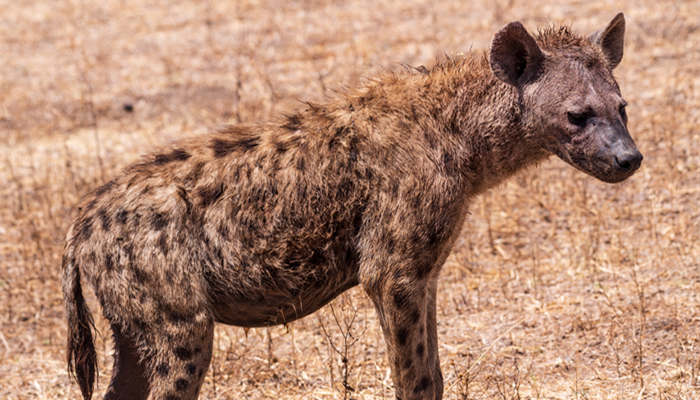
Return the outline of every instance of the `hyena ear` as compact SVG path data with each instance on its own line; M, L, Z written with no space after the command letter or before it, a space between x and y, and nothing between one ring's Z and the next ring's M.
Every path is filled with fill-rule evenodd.
M621 62L623 55L625 25L625 21L623 13L618 13L612 20L604 30L596 32L589 37L589 40L600 47L609 63L611 69L613 69Z
M490 66L495 76L506 83L516 86L520 86L534 78L543 63L544 57L542 52L534 39L526 30L521 23L516 21L510 23L497 32L492 42L490 56Z

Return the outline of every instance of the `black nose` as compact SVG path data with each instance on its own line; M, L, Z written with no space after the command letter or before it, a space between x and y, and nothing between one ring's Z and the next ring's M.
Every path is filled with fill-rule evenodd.
M634 151L628 152L615 156L615 162L617 167L621 170L625 172L635 171L641 164L643 157L639 151L635 150Z

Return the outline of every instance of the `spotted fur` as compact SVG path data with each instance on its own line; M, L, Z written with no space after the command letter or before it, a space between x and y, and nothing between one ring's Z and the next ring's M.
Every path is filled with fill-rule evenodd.
M115 367L106 399L196 399L211 357L214 322L253 327L287 323L313 312L349 288L361 284L376 306L386 342L398 399L441 399L443 384L438 355L435 303L438 273L461 227L469 199L554 152L568 161L566 154L590 154L590 140L566 141L566 113L554 110L560 104L585 101L577 87L588 83L603 93L599 104L611 106L619 93L611 72L616 50L604 47L619 40L619 17L603 34L603 40L580 38L565 28L543 30L535 40L516 22L497 33L489 56L481 51L443 60L433 66L384 75L325 104L310 103L276 123L226 127L217 132L188 139L146 158L87 196L78 217L67 233L63 283L69 326L68 359L85 399L90 399L97 368L91 330L91 317L82 296L81 277L94 289L115 336Z

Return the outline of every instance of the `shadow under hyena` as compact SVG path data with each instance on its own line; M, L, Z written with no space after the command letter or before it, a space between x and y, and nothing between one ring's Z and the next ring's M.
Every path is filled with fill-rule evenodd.
M435 302L438 274L462 224L469 199L525 167L554 154L575 167L607 182L618 182L632 175L643 159L626 129L625 103L611 73L623 56L624 17L619 13L604 30L585 39L565 27L544 29L533 37L516 21L496 33L489 54L474 51L463 57L443 60L432 67L387 74L326 104L312 104L277 123L237 126L182 141L127 168L121 175L94 191L81 205L80 214L68 232L63 265L63 286L69 324L68 361L86 400L91 398L96 370L90 315L82 294L80 275L93 287L112 328L116 344L115 367L106 399L195 399L211 359L214 322L251 327L286 323L310 314L347 289L360 284L375 304L387 346L397 399L440 399L443 388L437 345Z

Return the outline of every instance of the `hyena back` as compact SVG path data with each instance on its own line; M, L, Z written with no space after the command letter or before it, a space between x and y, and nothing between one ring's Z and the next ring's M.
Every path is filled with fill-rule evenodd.
M534 39L518 22L509 24L495 35L489 57L476 51L461 58L444 60L431 67L384 76L327 104L312 104L276 123L232 127L178 143L126 169L121 175L96 190L81 205L79 216L69 230L63 262L63 287L69 323L68 360L86 400L91 397L97 369L90 315L82 295L81 274L94 290L115 337L115 364L107 399L195 399L211 359L214 322L250 327L287 323L313 312L344 291L359 283L374 302L385 338L398 399L440 399L443 393L437 343L435 305L438 273L461 226L469 199L523 168L555 154L579 169L608 182L622 181L638 168L642 159L627 131L624 103L611 72L621 59L624 22L621 13L601 32L589 38L578 37L566 28L543 29Z

